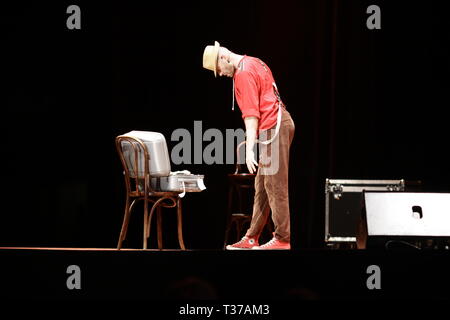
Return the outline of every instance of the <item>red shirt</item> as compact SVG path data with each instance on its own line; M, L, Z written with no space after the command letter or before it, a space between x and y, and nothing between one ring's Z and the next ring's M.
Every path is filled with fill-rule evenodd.
M271 71L267 65L263 63L260 59L248 56L244 56L241 60L239 66L234 75L235 89L235 93L237 102L244 118L253 116L259 118L259 131L270 129L276 126L278 111L278 101L273 88L274 79Z

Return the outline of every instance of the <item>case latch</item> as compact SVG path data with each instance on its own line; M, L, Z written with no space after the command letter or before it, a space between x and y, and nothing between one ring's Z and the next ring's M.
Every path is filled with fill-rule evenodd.
M327 192L332 193L334 198L337 200L339 200L341 197L343 192L343 188L341 184L335 184L331 185L328 185L327 190Z

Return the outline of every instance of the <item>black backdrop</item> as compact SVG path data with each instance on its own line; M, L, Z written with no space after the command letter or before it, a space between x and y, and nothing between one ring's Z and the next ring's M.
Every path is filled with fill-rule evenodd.
M216 79L201 66L203 48L216 40L236 53L260 57L271 67L284 100L296 124L296 134L291 152L290 193L293 247L314 248L323 246L325 178L422 180L424 191L449 191L447 110L450 66L448 8L443 1L312 1L246 1L237 3L152 1L146 2L43 2L1 6L3 92L1 96L2 174L0 245L115 247L123 215L124 189L120 165L114 146L114 137L134 129L163 132L171 149L170 135L175 128L186 128L193 133L194 120L203 120L203 130L244 127L239 110L231 111L231 79ZM184 202L184 229L187 248L200 249L221 248L224 230L227 186L226 175L234 170L232 165L188 165L172 166L172 171L185 169L205 175L206 192L188 195ZM142 218L138 208L130 224L130 236L126 246L140 247ZM68 30L66 9L72 3L81 7L81 30ZM381 7L381 30L368 30L366 9L372 3ZM168 212L164 221L168 231L174 223L173 214ZM166 233L167 246L176 247L175 234Z

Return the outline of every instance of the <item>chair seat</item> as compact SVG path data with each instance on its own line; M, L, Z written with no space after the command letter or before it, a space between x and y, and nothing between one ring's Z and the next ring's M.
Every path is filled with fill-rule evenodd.
M228 177L237 183L247 182L251 182L255 180L256 174L246 173L235 173L233 174L228 174Z
M239 219L237 218L246 219L250 219L252 216L250 214L240 213L233 213L230 215L234 218Z
M174 191L166 192L160 192L154 191L156 192L149 192L149 196L152 197L178 197L180 193L181 192L172 192ZM144 197L144 192L133 191L135 192L131 192L130 195L132 197Z
M178 197L181 192L174 192L172 191L168 192L156 191L154 192L150 192L149 195L151 196L160 197L167 196Z

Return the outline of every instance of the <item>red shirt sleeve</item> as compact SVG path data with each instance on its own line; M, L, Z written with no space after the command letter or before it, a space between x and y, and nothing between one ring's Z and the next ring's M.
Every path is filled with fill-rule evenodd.
M243 118L250 117L255 117L260 118L259 103L259 87L256 80L254 75L250 72L246 71L241 71L235 78L235 88L236 98L238 105L241 110Z

